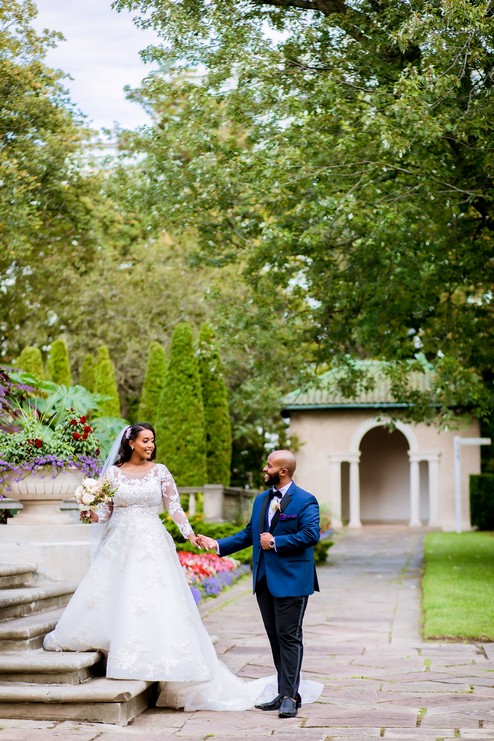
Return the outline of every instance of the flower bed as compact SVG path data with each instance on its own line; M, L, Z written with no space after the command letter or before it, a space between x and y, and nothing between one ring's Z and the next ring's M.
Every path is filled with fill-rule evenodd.
M220 557L215 554L199 554L182 551L178 551L178 558L185 571L185 575L197 605L202 598L215 597L225 588L230 586L245 574L250 572L250 567L230 557Z

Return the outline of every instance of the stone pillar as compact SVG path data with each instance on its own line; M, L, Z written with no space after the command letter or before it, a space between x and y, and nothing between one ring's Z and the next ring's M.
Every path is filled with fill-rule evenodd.
M349 528L361 528L360 511L360 495L359 472L359 463L360 453L355 454L357 455L348 458L350 465L350 497L349 495L350 515Z
M221 485L211 484L209 485L204 485L204 516L206 521L215 522L223 522L223 493L224 487Z
M439 460L440 454L433 454L428 457L429 493L429 520L428 525L431 527L439 527L440 523L439 514Z
M330 514L333 528L342 528L341 513L341 468L342 458L343 457L329 454L330 474L330 481L329 479L331 510Z
M419 464L421 457L417 455L411 455L409 452L410 464L410 516L409 527L421 527L422 524L420 518L420 485Z

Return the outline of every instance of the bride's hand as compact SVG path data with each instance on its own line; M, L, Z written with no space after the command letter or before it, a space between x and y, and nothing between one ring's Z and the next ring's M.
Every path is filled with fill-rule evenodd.
M195 547L199 548L203 547L200 544L199 539L194 533L190 533L187 537L187 538Z

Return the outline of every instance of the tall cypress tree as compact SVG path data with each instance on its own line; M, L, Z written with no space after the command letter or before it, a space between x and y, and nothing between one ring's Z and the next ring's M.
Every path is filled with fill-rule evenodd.
M176 326L172 336L168 368L156 419L156 425L158 456L168 467L180 486L202 486L206 481L207 474L205 444L204 413L198 363L194 348L193 333L190 324L183 322Z
M95 393L111 397L99 405L99 409L98 416L121 417L120 401L117 386L115 369L106 345L101 345L98 350L96 363L95 386Z
M208 482L228 486L230 482L230 473L232 449L232 437L228 403L228 392L224 377L224 368L215 341L214 333L210 325L204 324L200 328L198 356L204 408L206 443L207 471Z
M38 379L43 380L45 375L41 351L37 347L27 346L21 352L18 359L15 362L16 367L34 376Z
M79 382L84 388L91 392L95 391L96 377L96 362L94 356L88 353L84 357L81 369Z
M141 393L137 420L154 424L156 417L162 391L165 383L166 365L166 355L163 347L159 342L153 341L149 344L146 368Z
M50 380L60 385L71 386L71 376L68 349L64 340L61 338L54 341L51 345L47 363L49 376Z

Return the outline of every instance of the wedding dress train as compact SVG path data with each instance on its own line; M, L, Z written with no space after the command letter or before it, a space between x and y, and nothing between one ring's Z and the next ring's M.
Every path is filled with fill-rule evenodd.
M157 464L145 474L127 472L115 466L109 467L107 475L116 487L113 509L91 565L63 613L55 629L44 638L44 649L52 651L70 650L77 651L100 650L107 654L107 677L117 679L136 679L161 682L158 705L189 710L245 710L277 694L276 676L246 682L232 673L218 658L209 635L204 626L179 561L173 540L158 517L163 502L185 538L192 530L182 509L174 480L165 465ZM303 703L312 702L321 694L322 684L305 680L300 687Z

